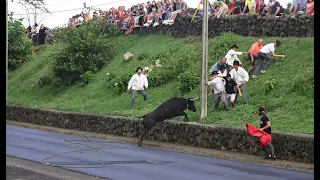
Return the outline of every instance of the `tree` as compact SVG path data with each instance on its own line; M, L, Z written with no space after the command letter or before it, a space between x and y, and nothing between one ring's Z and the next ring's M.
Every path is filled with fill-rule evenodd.
M50 12L47 8L44 2L44 0L19 0L18 3L22 5L23 8L26 12L27 22L28 20L29 25L31 25L31 21L33 17L33 24L38 23L36 24L40 24L46 16L46 14L50 13Z

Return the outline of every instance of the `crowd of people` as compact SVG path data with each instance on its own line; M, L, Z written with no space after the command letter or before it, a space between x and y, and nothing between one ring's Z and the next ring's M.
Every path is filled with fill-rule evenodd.
M151 25L154 27L161 24L168 25L173 25L178 14L189 14L187 3L183 0L162 0L157 2L153 0L145 3L140 3L127 9L123 5L116 8L113 7L106 11L100 10L93 10L87 7L85 2L83 5L82 12L70 18L68 24L69 27L75 27L87 22L92 19L98 18L103 19L108 23L112 23L114 24L123 30L125 35L130 34L134 28L141 27L147 27ZM208 9L209 16L213 16L218 18L228 16L250 14L260 14L264 16L274 15L275 16L284 16L284 9L278 0L269 0L267 4L264 0L230 0L227 5L224 0L220 0L218 4L217 3L211 4L209 0ZM289 13L302 13L314 15L314 0L293 0ZM203 0L201 0L198 7L196 9L196 16L203 16Z
M48 39L49 35L49 29L42 24L41 24L40 28L36 22L32 27L30 26L29 25L26 29L26 34L28 38L32 40L34 45L41 45L46 43Z

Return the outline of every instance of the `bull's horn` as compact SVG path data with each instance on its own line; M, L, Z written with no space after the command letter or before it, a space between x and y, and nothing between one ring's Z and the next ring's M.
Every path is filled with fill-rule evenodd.
M189 100L193 101L197 100L199 97L195 98L192 98Z

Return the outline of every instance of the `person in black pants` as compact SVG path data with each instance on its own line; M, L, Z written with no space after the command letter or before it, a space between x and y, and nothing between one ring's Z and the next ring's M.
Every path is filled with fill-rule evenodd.
M260 131L263 131L271 135L271 124L269 119L267 115L265 114L264 107L260 107L258 110L259 112L259 116L261 116L260 123ZM274 148L271 141L270 142L265 148L266 155L265 159L271 159L276 160L275 151L274 153Z

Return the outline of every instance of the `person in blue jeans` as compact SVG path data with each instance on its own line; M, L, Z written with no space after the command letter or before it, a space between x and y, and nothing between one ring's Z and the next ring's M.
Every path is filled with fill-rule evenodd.
M275 54L275 48L280 46L281 44L279 40L274 41L276 42L270 43L261 48L259 52L258 51L258 56L257 60L258 60L255 70L252 77L253 79L257 78L257 76L261 68L263 60L266 60L266 64L264 66L261 71L261 73L266 73L267 68L271 65L272 61L270 57L269 58L269 54L272 54L273 57L285 57L285 55L281 55Z

